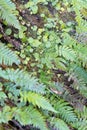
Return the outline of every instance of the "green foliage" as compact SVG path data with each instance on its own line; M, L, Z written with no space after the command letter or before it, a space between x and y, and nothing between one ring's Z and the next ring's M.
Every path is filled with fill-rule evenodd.
M18 70L20 69L15 70L11 69L3 70L0 67L0 77L4 78L4 79L9 81L13 83L15 83L15 86L14 84L10 87L20 86L21 103L23 103L23 99L25 103L27 100L34 105L51 111L56 112L49 102L42 96L38 94L31 92L29 92L27 93L28 90L31 90L40 93L45 93L45 89L44 91L45 86L42 84L40 84L36 81L39 81L33 77L32 77L27 73L23 71ZM47 129L44 118L41 115L39 111L32 108L31 106L23 108L23 111L22 108L18 109L14 108L12 110L9 106L3 107L3 112L0 112L0 118L1 116L0 122L6 123L13 118L15 116L15 118L16 119L21 123L24 125L29 124L33 124L34 127L37 127L44 130L48 130ZM1 55L2 54L0 58L1 60L2 62L4 60L4 64L6 63L8 65L12 65L12 63L15 63L20 62L19 61L15 54L2 44L1 44L3 48L0 48L4 51L1 51ZM1 97L2 101L7 99L7 97L4 92L1 91L0 94L1 94L0 99ZM11 54L12 57L7 59L6 59L7 57L5 56L11 56L7 54ZM15 58L16 56L16 62L13 60L12 59L14 56ZM15 88L14 94L16 92L17 92ZM14 111L17 115L16 116L14 114ZM24 91L22 94L21 90ZM9 62L9 60L11 60L13 61ZM18 100L18 99L19 98L15 99ZM18 96L20 95L15 95ZM20 119L21 116L21 121ZM30 82L27 82L28 81Z
M60 117L67 122L74 122L78 119L77 118L74 112L72 107L70 107L68 103L61 100L56 103L54 108L57 110Z
M66 46L60 46L59 49L59 56L63 56L63 57L67 59L65 60L75 61L76 56L74 51L70 48Z
M9 108L11 107L6 106L4 108L3 106L3 111L0 111L0 123L3 123L1 122L6 123L11 119L12 119L13 115L13 111Z
M87 128L87 108L85 106L82 112L81 112L77 110L78 111L78 115L80 118L80 120L78 122L74 123L74 127L78 129L79 130L83 130L81 129L86 130Z
M40 84L36 81L38 81L36 78L32 77L26 72L22 70L16 69L18 70L9 69L5 70L5 71L0 69L0 77L2 77L7 80L12 82L15 83L16 86L21 86L21 90L24 90L29 91L27 90L35 91L35 92L44 94L45 93L44 89L45 91L45 86L42 84Z
M1 122L6 123L7 123L9 119L10 121L13 117L14 118L20 122L21 124L25 125L29 124L32 125L32 123L34 127L39 128L42 130L48 130L47 126L46 125L44 116L42 115L41 114L39 111L31 106L27 107L26 109L26 107L20 108L22 109L18 108L14 107L15 108L5 107L4 107L2 112L0 112L0 123L3 123Z
M48 129L45 122L45 119L38 110L37 112L37 109L36 109L31 106L27 107L26 109L26 107L20 110L21 109L16 110L16 115L18 116L15 116L15 119L19 121L21 124L25 125L29 124L33 124L34 127L39 128L42 130L48 130Z
M28 102L27 101L31 103L36 106L36 105L40 108L41 106L41 108L49 110L53 112L58 112L54 110L54 109L44 97L38 94L30 92L26 93L28 92L23 92L25 93L20 93L22 102L24 99L24 102Z
M76 122L78 118L77 119L76 113L75 113L73 108L70 106L68 102L66 102L63 100L54 96L53 95L50 99L55 109L58 113L57 114L58 117L62 117L60 118L62 119L66 122L70 123L71 122ZM56 101L57 99L57 103Z
M15 28L20 29L19 21L17 20L16 13L16 7L14 3L10 0L1 0L0 3L0 15L2 18L2 19L6 20L7 23L14 26Z
M0 42L0 64L10 65L14 64L12 63L19 64L20 62L20 61L14 52L12 51L4 45L5 44Z
M14 119L18 121L22 125L34 125L32 126L41 130L54 130L52 129L61 130L72 130L70 129L86 130L87 128L87 79L87 12L87 0L52 0L34 0L24 1L0 0L0 21L2 25L0 37L0 123L8 123L9 120ZM11 40L15 40L15 45L17 41L20 44L20 50L7 44L9 37Z
M76 20L78 24L77 29L77 30L79 33L83 32L87 32L87 22L82 18L82 14L81 11L83 8L87 8L87 1L79 0L72 0L73 7L75 11L76 15Z
M69 128L66 123L62 120L57 118L52 118L50 122L53 127L53 128L61 130L69 130ZM62 124L62 125L61 126L61 124Z

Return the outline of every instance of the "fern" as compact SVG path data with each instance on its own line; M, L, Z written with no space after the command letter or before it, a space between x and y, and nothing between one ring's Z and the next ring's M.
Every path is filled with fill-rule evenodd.
M32 103L32 104L36 106L37 105L39 107L43 107L41 108L49 110L55 112L56 112L49 102L42 96L38 94L32 92L28 92L28 93L25 91L30 90L31 90L36 92L44 94L45 92L45 86L43 84L39 84L37 79L36 79L32 77L27 73L21 70L21 72L19 69L15 70L11 69L3 70L0 67L0 77L1 77L13 83L14 83L13 86L12 85L13 88L15 83L15 86L20 86L20 90L24 91L26 92L22 94L21 92L20 96L21 94L21 99L23 98L24 101L28 101L27 100ZM29 107L25 107L25 109L24 113L21 107L18 111L18 108L17 111L20 117L21 116L22 116L20 121L20 118L16 115L15 118L16 119L22 123L23 125L28 123L29 124L33 124L34 126L39 128L43 130L47 130L47 128L45 122L43 118L39 112L39 111L32 108L31 109L31 104ZM18 61L15 61L9 62L9 57L11 61L10 55L11 53L11 56L16 56L12 54L15 54L13 53L7 48L2 44L1 43L1 47L4 47L2 48L1 49L1 54L2 54L0 58L1 62L1 65L4 61L5 64L13 65L11 64ZM1 118L1 122L5 123L10 120L14 117L14 109L16 114L16 111L16 109L14 108L11 110L8 106L8 109L4 108L6 109L3 108L3 112L1 113L0 114ZM6 118L6 121L3 116L4 114ZM8 55L8 59L6 59L7 57ZM18 99L19 98L15 99L18 100ZM40 122L41 124L41 125L39 124ZM31 112L32 109L32 114ZM30 113L25 113L28 112ZM30 116L30 121L29 119ZM36 119L38 118L39 120ZM4 52L5 50L5 54ZM28 118L27 116L28 114Z
M26 124L32 125L37 128L40 128L42 130L48 130L48 128L47 128L44 116L36 109L31 106L27 107L18 108L16 107L10 108L9 106L5 106L4 108L3 106L3 111L1 112L0 110L0 123L9 123L7 122L13 118L20 122L22 125L28 125Z
M63 57L67 59L65 60L75 61L76 55L73 49L70 48L65 46L60 46L59 49L59 56L63 56Z
M11 65L14 63L18 65L20 62L18 58L15 53L8 48L2 43L0 41L0 64Z
M87 83L87 73L82 67L75 65L73 65L72 69L73 71L79 79L80 79L85 83Z
M80 44L87 45L87 33L85 32L81 32L83 33L76 33L75 39L76 37L76 39ZM78 47L78 46L77 45L77 47ZM83 48L83 47L82 46L82 48Z
M78 26L76 28L79 33L86 32L87 32L87 23L82 17L81 11L83 8L87 8L87 2L82 0L72 0L73 8L76 14L76 20L78 24Z
M62 120L58 118L52 118L50 122L50 123L53 127L54 129L59 130L69 130L69 128L66 123Z
M6 20L8 24L13 25L15 28L20 29L19 21L17 19L16 14L15 16L16 7L14 3L10 0L0 0L0 12L2 19Z
M40 109L40 107L47 110L54 112L56 112L54 109L46 99L42 96L38 94L31 92L23 92L25 93L20 93L21 97L21 101L27 102L27 101L32 103L32 104L36 106L37 105Z
M79 130L87 130L87 120L83 119L80 119L79 121L73 124L74 128L78 129Z
M78 89L83 96L87 97L87 73L82 67L78 66L76 66L73 70L73 72L76 78L74 79L75 83L74 84L74 88L75 86L77 90ZM73 68L73 67L72 66L72 68Z
M78 59L77 57L78 63L82 63L82 66L85 67L87 62L87 56L86 58L87 54L87 49L86 45L84 46L80 44L78 44L78 45L74 47L74 49L78 57Z
M33 124L33 126L40 129L41 130L48 130L47 126L46 125L44 115L43 117L39 111L36 110L38 109L36 109L31 106L28 107L25 107L21 109L16 110L15 112L16 114L15 119L19 121L19 122L24 125L31 124L29 125Z
M0 123L8 123L8 121L12 119L14 116L14 110L8 106L6 106L8 105L4 106L2 111L0 111Z
M22 43L22 48L18 53L22 59L22 64L13 51L8 48L0 41L0 62L1 66L6 65L8 66L4 69L0 68L0 83L1 81L0 88L0 123L8 123L9 120L15 119L23 125L32 125L36 128L43 130L53 129L60 130L70 130L69 125L71 128L75 128L79 130L87 130L87 111L83 112L82 113L83 105L82 105L79 113L76 108L73 109L73 107L69 105L72 103L72 105L77 102L82 102L83 104L86 100L86 97L84 101L84 96L87 96L87 92L86 88L87 84L87 47L86 43L87 39L86 37L87 27L86 17L84 18L82 11L87 8L87 0L60 0L56 2L53 0L44 0L43 2L44 6L40 4L41 0L35 4L36 10L38 9L38 13L40 14L40 10L44 10L45 7L51 15L51 19L48 14L44 15L42 14L40 19L43 27L39 28L37 21L38 15L32 15L31 9L33 11L34 0L30 2L23 2L27 4L25 6L18 4L18 9L20 12L19 14L13 1L9 0L0 0L0 12L1 22L5 23L5 27L7 27L2 30L6 32L1 34L1 41L5 39L2 35L9 31L10 26L8 30L7 25L12 25L20 31L18 36L13 28L11 35L9 33L9 37L19 38ZM29 71L29 70L33 71L32 73L40 77L41 81L45 83L47 86L43 85L43 83L39 83L39 81L37 78L33 77L27 72L25 70ZM83 94L80 99L80 93L78 97L73 97L77 94L73 94L73 89L68 90L69 86L76 89L82 94ZM39 40L40 46L38 43L34 44L30 44L33 37L33 41L38 38L37 43ZM61 16L66 14L71 16L73 13L72 19L73 17L73 22L68 15L66 19ZM62 88L54 83L55 81L62 84ZM26 6L28 6L30 7L28 15L32 17L27 17L28 13L28 10L26 10ZM50 71L54 69L61 71L60 72L58 75L57 72ZM74 30L76 33L72 36L68 35ZM20 29L20 25L17 17L19 18L22 25L22 29ZM52 19L56 19L52 22L53 28L51 27L50 20L52 21ZM67 84L69 83L68 87L64 88L63 84ZM49 22L50 30L44 24L48 24ZM16 66L15 70L13 63L21 66ZM70 104L63 99L69 100ZM27 29L29 24L31 29ZM31 3L31 7L27 5ZM34 23L35 27L31 27ZM60 73L64 71L64 75ZM46 80L46 76L48 76L48 80ZM20 67L25 69L20 70ZM78 107L75 104L74 107ZM15 2L17 5L17 0ZM66 99L66 94L68 96ZM76 100L74 103L74 98ZM4 105L1 103L4 102ZM26 66L23 65L26 64Z
M73 110L73 108L69 106L68 102L65 102L65 101L61 99L55 103L55 98L54 98L53 102L55 110L58 112L58 116L60 117L65 121L69 123L71 122L75 122L77 119L77 117Z
M18 70L9 69L5 70L5 71L0 69L0 77L1 77L15 83L16 86L21 86L21 90L25 91L23 90L29 91L27 90L35 91L35 92L44 94L45 92L45 86L43 84L39 84L38 81L39 80L35 78L30 76L27 72L25 72L22 70L16 69Z
M78 118L79 117L78 121L74 122L73 126L79 130L86 130L87 128L87 107L85 107L84 106L83 111L76 110L78 111L76 111L77 113Z

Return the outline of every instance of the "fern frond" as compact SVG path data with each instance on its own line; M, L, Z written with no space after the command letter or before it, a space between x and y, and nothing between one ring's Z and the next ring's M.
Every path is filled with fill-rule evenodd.
M78 89L82 95L85 95L83 96L87 97L87 89L85 81L82 80L84 79L78 78L78 77L76 73L72 72L70 75L69 79L72 79L74 81L73 86L73 88Z
M76 45L76 40L72 39L74 38L72 37L67 33L63 33L62 35L63 37L63 41L62 45L67 46L72 48L72 46Z
M80 79L85 83L87 83L87 73L82 67L75 65L73 65L72 69L73 71L79 79Z
M20 122L22 125L33 125L35 127L40 129L41 130L48 130L48 128L47 128L44 116L36 109L31 106L27 107L19 108L15 107L11 108L9 106L5 106L4 108L3 106L3 111L0 111L0 123L4 122L2 123L8 123L8 121L13 119L13 118Z
M41 130L48 130L47 126L46 125L44 117L42 116L40 112L31 106L28 107L27 107L20 109L16 110L15 112L17 116L15 116L15 119L19 121L21 124L25 125L30 124L28 125L33 125L35 127L40 129Z
M0 123L9 123L7 122L13 118L14 111L12 110L13 109L8 106L4 106L2 111L0 111Z
M15 13L16 7L14 3L10 0L0 0L0 7L1 15L2 19L6 20L8 24L13 25L15 28L20 29L19 21L18 21L16 16Z
M75 113L74 112L72 107L70 107L68 103L61 99L59 100L61 101L57 101L56 103L53 102L55 110L58 111L58 115L65 121L69 123L71 122L75 122L77 119L77 117Z
M46 99L41 95L37 94L33 92L22 92L24 93L20 93L21 99L21 101L27 102L27 101L32 103L32 104L36 106L37 105L40 109L40 107L47 110L54 112L56 112L56 110L54 110L54 109L51 105L47 100L48 99Z
M75 51L78 56L78 58L79 62L84 63L81 65L85 66L87 62L87 45L83 46L85 45L79 44L77 46L76 45L74 49Z
M87 24L86 19L85 21L82 17L81 11L83 8L87 8L87 1L83 0L85 1L81 0L72 0L72 2L73 8L76 14L76 20L78 24L78 27L77 25L76 29L79 33L86 32L87 32Z
M60 46L59 49L59 56L63 56L63 57L67 59L65 60L75 61L76 57L76 55L73 49L70 48L66 46Z
M20 62L18 58L15 53L8 48L4 45L2 45L4 44L0 42L0 64L11 65L14 63L17 64L21 63Z
M87 130L87 120L84 119L80 119L80 121L75 122L73 125L76 129L81 130Z
M30 76L28 73L22 70L16 69L18 70L9 69L5 70L5 71L0 69L0 77L1 77L10 81L14 83L15 83L16 86L21 86L21 90L25 91L32 90L30 91L35 91L35 92L44 94L45 92L45 86L43 84L39 84L38 81L39 80L35 78Z
M50 123L53 127L54 129L59 130L69 130L69 128L66 123L62 120L58 118L52 118L50 122Z

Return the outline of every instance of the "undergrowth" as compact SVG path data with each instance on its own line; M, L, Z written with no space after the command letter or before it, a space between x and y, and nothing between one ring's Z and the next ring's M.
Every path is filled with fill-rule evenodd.
M0 3L0 125L0 129L4 129L3 124L9 125L9 121L16 120L21 126L32 125L35 129L46 130L86 130L87 128L87 79L87 0L55 0L29 0L28 2L23 0L22 1L8 0L1 0ZM11 125L9 129L13 129Z

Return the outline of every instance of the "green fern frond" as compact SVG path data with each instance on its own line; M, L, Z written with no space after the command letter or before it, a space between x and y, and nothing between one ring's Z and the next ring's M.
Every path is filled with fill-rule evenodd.
M76 40L72 39L74 38L72 37L67 33L64 32L62 35L63 37L63 41L62 45L67 46L73 48L71 47L76 45Z
M12 110L13 109L8 106L4 106L2 111L0 111L0 123L8 123L8 121L12 119L14 114L14 111Z
M78 24L78 26L76 26L76 28L77 32L82 33L83 32L87 32L87 24L86 20L83 19L81 12L83 8L87 8L87 1L83 0L85 1L81 0L72 0L72 2L73 8L76 14L76 20Z
M41 95L37 94L33 92L24 92L22 93L21 91L20 95L21 97L21 101L27 102L27 101L32 103L32 104L36 106L37 105L40 109L40 107L47 110L54 112L58 112L55 110L54 109L51 105L47 100L48 99L46 99Z
M74 47L74 49L78 57L77 59L79 62L80 64L81 62L83 67L86 66L87 60L87 45L78 44L78 45Z
M87 107L84 106L83 111L79 111L78 108L76 112L78 117L78 121L77 121L72 124L74 128L78 129L79 130L87 130Z
M8 24L13 25L15 28L20 29L19 21L17 19L16 14L15 16L16 7L14 3L10 0L0 0L0 10L2 19L6 20Z
M87 83L87 72L81 67L76 65L75 64L72 68L73 71L79 79L80 79L85 83Z
M87 130L87 120L83 119L80 119L80 121L78 121L73 124L74 128L75 128L79 130Z
M66 123L62 120L58 118L52 118L50 122L50 123L53 127L54 129L59 130L69 130L69 128Z
M14 63L17 64L21 63L20 62L18 58L15 53L8 48L4 45L2 45L4 44L0 42L0 64L11 65Z
M47 126L46 125L44 117L42 116L40 112L31 106L28 106L30 107L26 107L21 109L16 110L15 112L17 116L15 116L15 119L19 121L22 125L28 125L26 124L33 125L35 127L40 129L41 130L48 130Z
M73 72L71 73L69 78L73 80L74 81L73 86L74 88L79 90L81 94L87 97L87 87L85 81L82 80L84 79L78 78L78 77L76 73Z
M76 55L73 49L70 48L65 46L60 46L59 49L59 56L63 56L63 57L67 59L65 60L75 61L76 57Z
M25 91L32 90L30 91L35 91L35 92L44 94L45 92L45 86L43 84L39 84L38 81L39 80L34 77L31 77L28 73L22 70L16 69L18 70L9 69L5 70L5 71L0 69L0 77L1 77L10 81L14 83L15 83L16 86L21 86L21 90Z
M15 107L11 108L9 106L5 106L4 108L3 106L3 111L0 111L0 123L4 122L2 123L8 123L8 121L13 119L13 118L20 122L22 125L33 125L35 127L40 129L41 130L48 130L45 120L44 116L36 109L31 106L27 107L19 108Z
M77 119L77 117L75 113L74 112L72 107L70 107L68 103L62 100L59 100L61 101L56 101L58 102L54 103L55 104L54 107L57 112L58 110L58 115L65 121L69 123L71 122L75 122Z
M78 87L78 89L82 95L85 95L83 96L87 97L87 85L86 87L87 81L87 71L83 68L79 66L75 65L73 65L71 73L72 76L72 73L74 73L74 76L71 78L73 78L75 82L74 84L73 84L75 88L76 86L76 90ZM73 71L73 72L72 72L72 71Z

